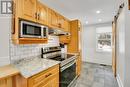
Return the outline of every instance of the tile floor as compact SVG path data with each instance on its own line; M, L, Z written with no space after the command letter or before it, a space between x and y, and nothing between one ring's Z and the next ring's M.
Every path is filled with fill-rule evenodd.
M75 87L118 87L117 81L116 80L113 75L111 66L101 66L98 64L88 63L84 62L82 66L82 70L81 75L78 79Z

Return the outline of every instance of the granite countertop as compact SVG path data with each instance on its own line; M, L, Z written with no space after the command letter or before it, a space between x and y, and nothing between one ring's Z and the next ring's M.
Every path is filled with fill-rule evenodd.
M18 69L22 75L26 78L28 78L34 75L39 73L40 72L45 70L51 67L60 63L60 62L48 59L44 59L37 57L33 58L30 58L21 60L13 63L12 65L14 65L14 67Z

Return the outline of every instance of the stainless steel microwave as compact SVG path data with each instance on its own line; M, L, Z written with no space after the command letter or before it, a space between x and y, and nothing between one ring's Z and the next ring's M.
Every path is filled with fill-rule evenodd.
M37 24L25 21L20 21L20 37L25 38L47 38L48 36L48 27L40 25L41 24Z

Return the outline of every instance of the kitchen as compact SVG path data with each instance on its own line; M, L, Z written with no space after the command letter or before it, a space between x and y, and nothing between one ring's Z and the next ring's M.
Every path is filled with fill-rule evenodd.
M129 47L127 48L129 44L129 40L124 40L129 37L129 7L129 0L123 1L124 0L112 1L108 1L102 0L98 2L94 0L90 1L76 0L74 5L72 7L73 1L69 1L70 3L64 1L30 0L2 0L0 3L1 8L0 21L1 28L4 29L0 33L1 37L0 48L1 48L0 57L0 87L129 87L129 53ZM108 45L103 46L102 38L105 38L109 39L104 42ZM101 52L101 49L106 49L110 52ZM102 29L104 29L103 34L100 34ZM95 8L101 7L105 10ZM92 21L90 19L94 19L98 21ZM98 36L101 37L97 40ZM99 6L99 2L102 7ZM98 44L99 46L100 49L98 49ZM89 15L88 19L86 17ZM73 15L73 18L70 16ZM85 14L85 10L87 14ZM106 16L102 15L105 14ZM101 4L104 3L104 5ZM12 8L9 7L12 6ZM71 9L68 8L71 7Z
M13 3L13 11L11 23L11 29L10 31L11 33L9 37L10 38L9 45L9 54L11 59L10 60L11 65L6 65L0 68L0 87L44 87L67 87L72 86L80 74L81 64L81 50L79 44L79 33L81 33L81 23L80 21L76 19L74 20L70 20L65 17L49 7L37 0L13 0L12 5ZM2 1L2 3L9 3L10 1L9 2L5 1L6 2Z

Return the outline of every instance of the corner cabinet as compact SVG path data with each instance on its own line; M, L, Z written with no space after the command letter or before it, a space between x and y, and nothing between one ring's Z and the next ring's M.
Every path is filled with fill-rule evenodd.
M21 76L22 75L17 75L14 77L15 87L59 87L59 65L56 65L42 72L40 72L40 73L33 76L27 79Z

